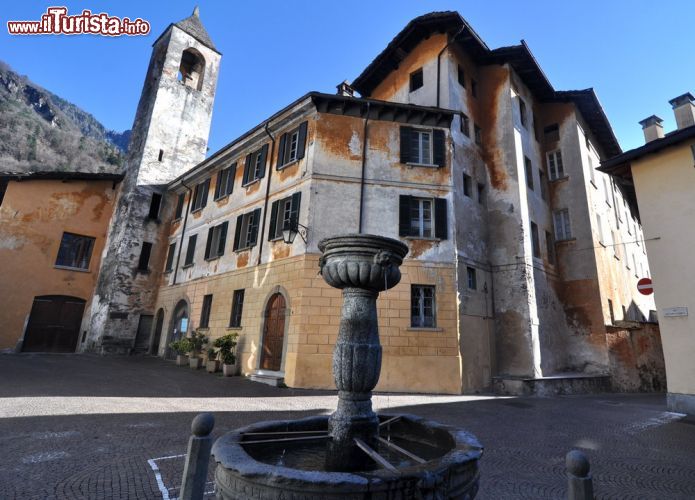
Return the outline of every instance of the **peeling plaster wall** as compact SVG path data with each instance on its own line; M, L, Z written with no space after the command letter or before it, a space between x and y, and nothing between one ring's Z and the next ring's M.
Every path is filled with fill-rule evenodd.
M111 181L86 181L28 180L23 182L9 181L0 211L0 259L3 271L0 275L0 300L3 306L0 312L3 328L0 334L0 349L14 349L23 337L25 325L31 311L34 297L44 295L64 295L76 297L86 300L85 315L88 315L108 226L116 196L116 190ZM64 231L96 238L88 270L82 271L55 268L55 264Z

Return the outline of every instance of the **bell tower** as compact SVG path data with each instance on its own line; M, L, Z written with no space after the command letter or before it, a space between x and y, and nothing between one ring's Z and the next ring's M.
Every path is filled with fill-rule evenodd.
M221 55L215 47L201 21L197 6L191 16L171 25L155 40L133 126L125 164L125 175L111 223L102 259L94 297L91 306L87 337L79 349L108 353L126 352L132 348L139 333L149 333L161 270L160 265L168 247L164 221L174 208L166 205L164 196L167 184L205 159Z

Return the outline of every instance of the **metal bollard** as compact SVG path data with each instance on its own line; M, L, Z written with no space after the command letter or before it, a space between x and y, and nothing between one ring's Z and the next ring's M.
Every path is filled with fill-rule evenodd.
M585 454L578 450L572 450L566 454L566 465L568 481L568 489L567 500L594 500L592 478L590 472L590 464Z
M201 500L204 494L209 460L212 444L212 439L210 435L214 426L214 416L210 413L201 413L194 418L191 426L192 434L189 440L188 449L183 474L182 484L180 492L180 500Z

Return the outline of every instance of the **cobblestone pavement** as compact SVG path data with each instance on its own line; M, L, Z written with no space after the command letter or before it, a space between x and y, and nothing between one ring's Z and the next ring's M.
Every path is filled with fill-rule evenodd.
M189 370L155 358L105 358L71 355L1 355L0 364L0 458L0 499L25 499L176 498L191 421L197 411L214 410L216 419L215 435L261 419L296 418L329 412L337 400L333 392L281 389L256 384L239 377L226 378ZM480 499L556 499L565 496L564 454L573 447L584 449L591 460L596 498L673 499L695 499L695 419L667 412L663 395L608 394L551 398L504 398L449 396L378 395L374 405L383 410L412 413L465 428L475 434L486 448L481 464L482 474Z

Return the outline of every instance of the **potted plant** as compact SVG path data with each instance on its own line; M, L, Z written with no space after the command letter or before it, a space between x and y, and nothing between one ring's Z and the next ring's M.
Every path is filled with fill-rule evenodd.
M239 368L236 362L236 350L238 333L230 333L215 340L213 345L219 350L219 355L222 361L223 373L224 376L232 376L237 374Z
M219 367L219 362L217 359L217 350L213 347L209 347L207 350L207 354L206 371L209 373L214 373L218 371Z
M200 356L203 347L207 341L207 337L204 335L193 330L190 337L188 338L189 344L189 367L192 369L198 369L202 367L202 362L203 360Z
M189 350L189 339L185 337L169 343L169 347L177 354L176 359L176 366L184 366L188 364L188 357L186 354Z

